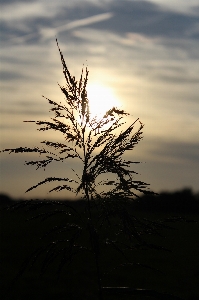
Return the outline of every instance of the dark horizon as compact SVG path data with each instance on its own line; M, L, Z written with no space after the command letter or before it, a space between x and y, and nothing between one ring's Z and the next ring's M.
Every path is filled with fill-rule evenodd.
M193 193L192 189L184 188L186 189L179 190L172 192L168 192L162 191L164 192L154 195L146 195L142 194L139 198L132 199L132 204L135 210L142 210L148 212L148 213L157 211L162 212L192 213L197 214L199 213L199 193ZM30 202L38 202L46 203L50 203L55 201L55 203L64 202L70 202L70 204L78 205L82 206L87 201L80 198L75 199L64 198L60 199L55 197L54 199L50 198L32 198L28 199L18 198L12 198L5 194L0 193L0 206L4 207L8 207L16 204L17 203L25 202L28 206Z

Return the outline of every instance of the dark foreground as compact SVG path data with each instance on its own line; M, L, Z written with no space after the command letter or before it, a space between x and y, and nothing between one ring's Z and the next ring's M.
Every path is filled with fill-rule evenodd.
M2 195L0 199L1 205L1 299L10 300L19 300L27 299L31 300L72 299L98 299L97 280L94 255L86 246L88 238L85 234L79 241L78 247L82 243L81 251L75 256L70 259L63 256L64 242L74 229L66 230L65 225L70 223L70 228L74 228L81 222L77 217L60 214L56 214L46 219L45 214L58 210L58 206L45 205L39 208L28 209L28 206L8 210L3 208L14 204L9 198ZM151 291L145 296L140 293L112 294L104 293L104 299L165 299L164 294L176 296L186 300L195 300L199 298L199 199L189 191L173 194L163 194L155 198L143 198L137 203L132 204L133 214L140 220L148 219L152 224L161 220L160 224L165 224L156 233L148 234L144 237L148 245L157 245L149 247L138 247L135 242L133 247L124 251L116 248L102 245L100 249L100 266L102 274L102 286L123 287L130 287L134 289L146 289ZM63 239L63 248L59 248L60 254L55 258L47 245L54 247L52 241L56 241ZM111 218L111 227L102 228L102 236L106 235L110 229L109 241L117 225L118 219ZM79 211L80 215L84 213L84 203L73 203L74 209ZM95 219L99 212L95 211ZM35 252L38 248L42 251ZM36 261L35 259L40 252ZM32 219L35 216L40 216Z

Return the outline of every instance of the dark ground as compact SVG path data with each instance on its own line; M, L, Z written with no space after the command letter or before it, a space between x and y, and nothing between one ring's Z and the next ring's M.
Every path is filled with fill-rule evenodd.
M141 220L149 219L152 223L162 221L171 228L160 228L156 234L146 234L144 238L148 244L154 244L166 248L167 250L156 249L152 247L145 247L125 251L129 261L126 261L122 254L108 246L102 246L100 254L101 259L100 266L103 274L102 279L102 286L125 286L134 288L147 289L180 297L186 300L194 300L199 299L199 203L198 196L193 195L189 189L171 194L164 193L157 197L143 197L131 207L134 215ZM58 213L44 221L42 217L27 221L33 216L48 212L53 212L58 209L56 205L51 206L45 205L39 209L29 210L28 206L17 209L4 209L14 203L8 196L0 195L1 207L1 295L1 299L10 300L20 300L27 299L31 300L76 299L97 299L97 280L93 254L89 251L83 250L79 255L75 256L69 265L65 264L58 277L59 265L66 263L61 257L64 247L59 249L61 254L41 273L46 257L44 253L49 253L49 263L52 256L46 246L53 240L66 238L70 233L66 230L62 233L56 231L46 235L45 233L55 226L64 228L65 224L80 224L80 220L76 217ZM104 299L163 299L163 295L155 298L138 295L108 295L104 294ZM112 218L111 221L113 225L112 229L108 227L102 229L102 236L107 234L112 235L111 231L117 228L118 218ZM27 260L33 252L43 246L44 252L33 265L34 254L30 262ZM83 214L84 203L73 203L74 208ZM85 246L88 239L85 233L79 243ZM19 276L21 270L25 267L24 272ZM98 217L97 211L94 217Z

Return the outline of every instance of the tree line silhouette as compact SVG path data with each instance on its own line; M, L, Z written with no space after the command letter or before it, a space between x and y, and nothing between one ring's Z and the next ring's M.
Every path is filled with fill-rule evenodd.
M144 195L137 198L132 202L132 206L137 210L145 210L151 212L153 211L156 212L160 211L165 212L183 212L187 213L190 212L195 213L199 213L199 193L194 193L189 187L184 189L172 192L162 192L157 195ZM24 199L15 199L4 193L0 193L0 206L3 207L10 206L20 202L24 202ZM82 205L80 200L61 199L65 201L73 202L74 205L78 206ZM46 200L42 199L33 199L33 201L37 202Z

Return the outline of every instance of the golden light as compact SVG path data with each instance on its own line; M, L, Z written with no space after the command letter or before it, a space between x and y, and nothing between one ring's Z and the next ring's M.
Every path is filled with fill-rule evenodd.
M113 90L101 84L97 83L90 83L92 84L88 85L87 90L90 108L91 117L95 117L95 116L99 117L103 115L104 113L113 107L118 107L118 109L120 105L119 101L115 95Z

